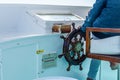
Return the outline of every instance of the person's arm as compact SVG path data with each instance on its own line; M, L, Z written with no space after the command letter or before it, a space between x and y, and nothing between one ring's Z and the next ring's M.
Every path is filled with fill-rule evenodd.
M96 1L93 6L93 7L88 14L88 16L87 16L85 21L84 22L84 23L81 28L81 29L84 33L86 31L86 27L92 27L92 25L95 20L100 14L103 8L106 7L106 1L108 0L96 0Z

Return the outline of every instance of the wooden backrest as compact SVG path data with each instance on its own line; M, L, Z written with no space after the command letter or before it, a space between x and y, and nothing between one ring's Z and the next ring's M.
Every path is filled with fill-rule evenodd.
M97 28L90 27L86 28L86 55L87 57L96 59L109 61L114 62L119 62L120 64L120 55L105 55L98 53L91 53L90 50L91 43L90 42L90 32L109 32L116 33L120 33L120 28Z

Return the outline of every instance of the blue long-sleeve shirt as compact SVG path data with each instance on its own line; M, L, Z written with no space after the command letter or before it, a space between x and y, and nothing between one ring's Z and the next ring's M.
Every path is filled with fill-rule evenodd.
M83 25L82 24L82 29L85 33L86 29L86 27L91 27L106 28L120 28L120 0L96 0L96 1L93 6L93 7L90 11ZM93 33L96 37L103 38L112 36L116 35L120 35L118 32L118 34L114 33Z

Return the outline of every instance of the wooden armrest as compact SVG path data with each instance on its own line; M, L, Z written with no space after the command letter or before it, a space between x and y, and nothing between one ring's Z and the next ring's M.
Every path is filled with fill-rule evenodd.
M90 40L90 32L107 32L120 33L120 28L97 28L89 27L87 28L86 29L86 55L87 57L96 59L109 61L112 62L119 62L120 64L120 55L110 55L98 53L91 53L90 50L91 43Z

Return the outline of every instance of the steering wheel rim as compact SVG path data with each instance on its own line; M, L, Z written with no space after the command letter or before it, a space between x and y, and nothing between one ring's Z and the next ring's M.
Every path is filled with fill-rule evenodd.
M64 56L66 60L69 64L71 64L71 65L79 65L82 61L84 61L85 58L85 55L84 55L84 49L83 49L83 45L85 43L81 42L83 38L82 34L80 33L79 29L76 29L72 31L68 36L64 42L64 44L63 44L63 53L65 53ZM75 54L79 52L82 52L82 54L79 55L80 57L79 57L76 59L76 58L73 58L73 56L72 57L70 53L73 52ZM79 38L80 39L74 42L74 41L72 41L74 37L76 39L76 36L78 36L78 35L81 37ZM72 46L72 49L69 47ZM78 50L78 49L81 49L81 50ZM81 47L79 48L79 47ZM78 56L78 55L77 56Z
M74 65L80 65L80 70L82 70L82 65L81 67L82 62L86 59L86 55L84 53L84 36L83 38L81 31L80 33L80 29L75 29L71 32L70 32L66 38L62 36L63 37L60 37L64 39L63 48L63 54L62 54L57 57L62 58L60 57L64 56L69 65L67 69L67 71L69 71L71 66Z

